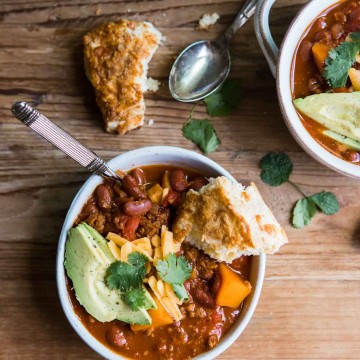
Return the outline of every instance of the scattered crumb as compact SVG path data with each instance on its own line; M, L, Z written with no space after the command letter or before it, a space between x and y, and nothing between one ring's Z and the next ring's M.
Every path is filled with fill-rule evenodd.
M197 28L198 30L209 31L216 23L219 19L220 18L219 14L215 13L211 13L213 14L204 14L199 21Z
M146 85L147 91L155 92L158 91L160 84L161 83L157 80L153 79L149 77L148 79L147 77Z
M48 18L49 21L56 21L61 20L61 17L58 15L50 15Z
M150 126L148 127L153 126L154 122L154 120L153 119L149 119L148 121L147 119L147 125Z
M100 7L96 8L95 13L96 16L99 16L101 12L100 8L98 8Z

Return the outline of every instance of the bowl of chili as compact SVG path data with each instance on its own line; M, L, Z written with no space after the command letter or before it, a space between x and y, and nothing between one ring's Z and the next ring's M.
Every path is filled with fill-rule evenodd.
M164 359L182 359L191 358L205 360L213 359L228 348L241 334L252 317L259 299L265 272L266 255L241 258L230 265L251 283L252 289L251 293L237 309L224 308L208 309L201 304L201 295L184 313L184 320L174 326L163 326L157 329L149 337L147 332L131 332L130 328L116 320L108 323L99 323L87 313L77 301L64 267L65 247L68 232L77 222L89 205L94 205L92 198L94 191L104 182L101 177L94 175L87 180L73 200L64 222L60 237L57 254L57 284L61 305L68 320L80 337L95 351L105 358L110 359L125 359L132 358L151 359L155 358ZM237 181L224 168L208 158L194 152L174 147L161 146L142 148L124 153L109 161L111 168L127 171L140 168L150 181L158 181L160 174L167 170L183 171L194 184L202 177L226 176L233 181ZM186 257L199 267L200 281L206 282L210 270L214 265L215 261L194 248L185 246L182 251ZM128 341L128 349L118 348L119 340L117 336L119 331ZM94 226L99 232L106 231L94 221ZM197 298L196 287L189 292ZM113 226L105 222L104 226ZM216 343L211 344L215 336ZM186 331L187 336L183 336Z
M349 39L349 34L360 31L360 2L351 0L336 0L310 1L301 9L291 24L283 40L279 51L272 37L269 27L269 13L276 0L259 0L255 16L255 30L259 43L277 83L277 91L280 107L287 127L300 146L313 158L329 168L349 177L360 178L360 150L352 146L342 134L334 139L334 133L312 118L303 114L296 109L293 102L294 99L317 94L336 93L347 93L355 90L348 78L344 86L331 82L330 77L326 77L325 67L332 61L330 51Z

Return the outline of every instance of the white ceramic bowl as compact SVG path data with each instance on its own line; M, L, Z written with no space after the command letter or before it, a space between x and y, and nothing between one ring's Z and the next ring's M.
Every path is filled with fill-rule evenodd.
M61 304L67 318L74 329L83 340L94 350L102 356L107 359L117 360L125 358L113 352L98 341L89 333L75 314L70 301L66 286L64 263L65 244L68 232L85 203L98 184L102 183L102 178L93 174L85 183L75 197L68 212L62 229L58 246L57 257L57 286ZM175 147L159 146L157 147L146 147L124 153L109 161L110 166L115 169L128 170L139 166L157 164L168 164L181 166L195 170L207 176L216 176L223 175L234 181L236 181L227 171L210 159L194 152ZM208 360L213 359L229 347L239 336L245 328L253 314L259 298L264 278L266 258L265 254L253 258L250 277L250 281L253 287L252 293L245 301L244 307L238 320L215 348L208 352L198 356L194 359L201 360Z
M316 160L328 167L347 176L356 178L360 178L360 166L345 161L332 154L315 141L305 128L302 123L292 103L292 97L290 76L293 57L300 39L310 24L325 10L331 6L339 2L339 0L313 0L307 3L300 11L291 24L284 38L280 49L280 53L272 38L269 27L269 17L270 9L276 0L259 0L255 16L255 29L258 40L264 54L269 64L271 72L276 76L277 84L277 90L280 106L285 122L291 133L300 146L311 156Z

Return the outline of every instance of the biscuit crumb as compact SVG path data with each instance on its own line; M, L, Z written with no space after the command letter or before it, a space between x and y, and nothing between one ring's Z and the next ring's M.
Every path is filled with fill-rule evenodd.
M219 19L220 18L219 14L215 13L211 13L213 14L204 14L199 21L197 27L198 30L207 31L214 27L214 26Z

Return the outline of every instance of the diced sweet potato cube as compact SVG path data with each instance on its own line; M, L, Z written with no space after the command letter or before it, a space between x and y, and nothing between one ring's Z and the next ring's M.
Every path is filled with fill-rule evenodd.
M131 330L135 331L139 331L146 330L153 327L158 327L170 324L172 324L174 320L172 318L168 313L160 302L155 296L154 299L155 303L156 301L157 308L156 310L152 309L148 310L149 315L152 319L152 324L146 325L131 325Z
M324 71L325 63L326 58L328 57L328 53L331 48L331 46L327 44L320 43L316 42L312 47L312 51L314 59L315 62L318 68L321 73Z
M250 294L251 290L251 284L247 281L245 281L237 274L227 266L225 264L221 263L219 267L221 278L221 285L219 290L216 296L216 304L219 306L225 306L233 308L237 308L246 297Z

